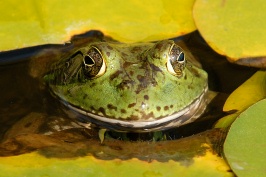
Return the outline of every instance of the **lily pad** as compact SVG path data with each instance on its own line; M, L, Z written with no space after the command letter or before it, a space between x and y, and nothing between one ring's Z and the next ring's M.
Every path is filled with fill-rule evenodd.
M69 160L48 159L41 156L35 153L31 153L20 156L4 158L5 159L1 158L1 164L0 166L1 172L0 176L10 177L23 176L58 176L58 174L66 177L71 176L117 176L135 176L133 177L141 176L145 176L150 177L155 176L170 176L183 174L181 176L225 176L222 172L226 170L226 168L223 168L224 164L223 161L221 164L221 161L217 162L218 158L215 155L207 154L209 161L205 160L200 157L195 158L196 164L193 170L188 170L186 166L183 166L173 161L170 161L166 163L155 161L149 163L141 161L137 159L131 159L126 161L122 161L118 159L110 161L99 160L91 156ZM215 166L218 165L220 172L216 172ZM207 170L209 171L203 170L202 166L209 169ZM234 176L231 174L227 174L227 176ZM14 166L10 166L9 164L14 164ZM216 165L212 164L215 163Z
M23 134L7 140L0 145L0 155L9 155L16 153L21 155L0 157L0 176L10 176L14 177L19 176L59 176L88 176L177 176L181 174L184 176L233 176L233 174L224 160L218 155L216 150L220 147L221 139L225 139L225 132L217 129L210 130L196 135L178 140L154 142L136 142L113 140L106 140L102 143L98 140L89 138L80 133L84 129L74 129L56 133L52 135L30 134ZM34 152L24 153L34 150Z
M265 2L261 0L257 1L244 1L240 3L236 0L227 1L215 0L196 0L193 11L194 15L195 23L202 36L213 49L220 54L228 56L230 62L235 62L241 58L257 57L254 64L251 59L247 62L239 62L244 65L262 67L266 67L266 59L262 57L266 55L266 47L265 43L266 39L266 24L265 20L266 16L266 6Z
M227 136L224 146L224 153L230 166L237 176L241 177L258 176L266 176L266 155L265 151L266 143L266 116L265 111L266 105L266 101L265 99L256 103L245 111L239 115L239 116L236 120L232 125Z
M221 128L230 126L237 116L246 109L253 104L264 98L266 98L266 71L258 71L250 78L244 83L235 90L227 99L224 105L223 110L223 111L227 112L231 111L235 111L234 113L222 118L216 123L215 127L217 128Z
M151 41L174 37L194 31L195 27L191 12L194 0L182 1L183 0L171 1L163 1L157 0L152 2L148 1L136 1L132 0L126 1L118 1L98 0L97 2L90 0L71 1L69 0L65 1L61 0L55 1L51 0L35 1L3 0L0 4L1 17L0 18L0 34L1 40L0 47L0 51L8 50L25 47L50 43L63 43L69 40L75 34L83 33L92 29L98 29L117 40L124 42Z

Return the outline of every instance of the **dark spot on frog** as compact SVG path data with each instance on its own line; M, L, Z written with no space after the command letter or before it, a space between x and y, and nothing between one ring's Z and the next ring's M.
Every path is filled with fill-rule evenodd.
M147 83L146 84L147 80L146 78L145 80L145 77L141 75L137 75L137 79L139 80L140 84L145 85L146 87Z
M86 94L84 94L83 99L87 99L88 95Z
M153 118L155 117L153 113L154 112L151 112L147 114L143 113L142 118L146 119Z
M129 117L129 120L138 120L140 118L138 116L132 115Z
M157 73L158 72L162 72L162 70L158 67L155 65L150 63L150 66L153 72Z
M121 82L117 87L118 88L121 90L129 89L134 83L134 81L132 80L125 80Z
M123 73L121 72L123 71L119 70L114 73L109 76L111 77L109 77L111 81L115 78L119 76L119 74Z
M185 75L184 78L184 80L187 80L187 75Z
M117 111L117 107L111 104L109 104L107 105L108 109L111 109L112 111L112 109L116 111Z
M166 111L169 110L169 106L164 106L164 110Z
M136 63L130 62L125 61L123 64L123 68L126 68Z
M137 103L132 103L128 105L128 108L131 108L135 106L136 104Z
M162 50L160 49L164 46L163 45L162 43L158 43L155 45L155 49Z
M193 73L195 77L200 77L200 75L198 71L199 70L194 69L196 68L191 67L187 68L192 72L192 75Z
M122 52L121 55L126 58L128 55L127 53Z
M134 71L129 71L130 76L133 76L134 75Z
M110 52L106 52L106 54L109 58L110 56Z
M188 85L188 89L194 89L194 87L192 85Z
M154 118L154 116L153 112L151 112L147 114L146 115L143 111L141 116L132 115L129 117L127 117L127 120L139 120L141 117L141 119L145 119ZM137 109L134 111L139 112L139 110Z
M110 46L108 46L106 47L110 50L112 50L114 49Z
M100 107L98 111L102 113L104 115L106 115L105 110L103 107Z
M160 108L162 107L158 106L156 107L157 111L160 111L162 109Z
M105 109L101 107L98 109L94 108L96 107L90 106L90 111L88 111L94 114L98 114L100 112L104 114L105 116Z
M90 87L95 87L93 86L98 85L94 82L91 82Z
M119 110L122 112L120 113L124 113L122 114L126 113L126 110L124 109Z
M137 47L133 47L131 51L133 53L135 53L141 51L143 49L139 46L135 46Z
M155 87L157 84L157 83L154 78L147 76L137 75L137 80L138 78L139 83L138 87L135 92L137 95L141 90L145 89L150 85Z
M173 105L170 105L170 108L173 108Z
M147 100L149 100L149 96L148 95L144 95L144 99Z

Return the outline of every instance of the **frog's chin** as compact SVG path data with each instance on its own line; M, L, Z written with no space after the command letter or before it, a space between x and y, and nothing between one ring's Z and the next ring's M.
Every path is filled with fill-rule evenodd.
M174 127L178 127L192 122L196 120L205 110L208 101L207 98L208 87L206 87L203 93L198 97L188 106L178 112L168 116L157 119L150 120L145 120L133 121L135 120L128 121L108 118L90 113L76 107L68 103L64 102L65 105L76 113L78 114L78 119L83 122L91 122L98 125L108 129L116 131L135 132L147 132L163 130L169 129Z

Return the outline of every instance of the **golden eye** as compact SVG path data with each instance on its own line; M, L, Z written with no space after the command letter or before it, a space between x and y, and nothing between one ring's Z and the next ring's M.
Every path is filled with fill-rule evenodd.
M92 46L84 56L83 60L84 66L84 75L85 75L90 78L93 78L98 77L104 74L106 70L106 64L100 51L96 47Z
M167 66L168 71L172 74L178 77L182 77L184 68L186 64L185 55L183 51L178 45L174 44L175 45L172 45L168 55Z

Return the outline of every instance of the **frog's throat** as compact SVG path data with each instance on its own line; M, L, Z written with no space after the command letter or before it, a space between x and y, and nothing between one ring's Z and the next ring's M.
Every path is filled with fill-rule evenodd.
M147 132L159 130L163 130L184 125L194 121L205 111L207 99L208 86L206 86L202 94L198 97L188 106L176 113L159 119L147 120L132 121L128 121L113 119L97 115L87 112L72 105L66 102L62 102L72 110L79 114L79 118L83 121L88 121L112 130L118 131L137 132Z

